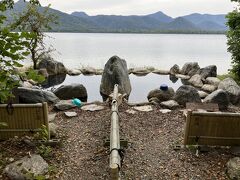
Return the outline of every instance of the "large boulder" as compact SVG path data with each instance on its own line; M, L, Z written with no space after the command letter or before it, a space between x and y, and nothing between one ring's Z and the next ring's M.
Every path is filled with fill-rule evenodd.
M210 77L206 78L206 83L209 84L216 86L218 86L220 82L220 78L219 80L217 77Z
M157 89L150 91L147 97L148 99L149 100L153 98L157 98L159 103L160 102L166 101L172 99L175 93L173 88L169 87L168 90L164 91L160 89Z
M39 155L33 154L29 157L30 156L26 156L21 159L6 166L5 170L4 168L4 173L11 179L17 180L32 179L37 176L41 176L45 175L48 171L49 166L48 166L47 162ZM32 178L28 176L32 175Z
M229 178L233 180L239 180L240 178L240 159L239 157L236 157L232 158L227 162L226 167L227 167L226 172Z
M220 110L226 110L228 107L229 103L229 99L227 94L224 90L220 89L218 90L217 90L208 95L203 101L205 103L217 103L219 107Z
M63 85L56 89L54 92L55 95L62 100L66 100L76 98L80 99L80 100L85 102L87 101L87 97L88 97L86 88L81 84L72 84L68 85Z
M16 93L19 98L20 103L43 103L41 102L55 103L59 101L59 98L53 93L52 92L39 89L35 89L29 88L20 87L16 89Z
M175 109L179 107L179 105L176 101L172 100L167 100L169 101L164 101L160 103L161 106L165 108L171 109Z
M211 65L200 69L197 73L198 74L204 79L208 78L209 77L216 77L217 75L217 69L216 65Z
M38 65L38 69L46 69L49 75L66 74L67 72L67 70L63 64L63 63L56 61L52 58L50 56L46 55L47 56L44 56L41 60Z
M217 88L217 86L209 84L204 84L201 89L204 91L211 92L215 91Z
M117 56L112 56L105 65L104 70L101 81L100 90L100 92L102 96L104 101L108 98L108 97L113 91L115 83L116 84L118 84L118 87L119 93L124 94L126 94L128 99L131 92L131 87L130 80L129 78L127 65L125 60L121 59Z
M66 77L66 74L61 74L57 75L52 75L47 77L49 78L46 78L44 82L41 84L43 88L47 88L55 86L61 84L65 81Z
M71 109L77 107L75 104L73 104L71 100L62 100L60 101L54 105L54 107L57 111L58 110L62 111Z
M227 78L225 79L219 83L218 89L222 89L227 92L228 96L229 94L229 99L232 104L237 104L239 102L240 98L240 88L236 82L231 78Z
M197 103L201 102L201 99L199 95L197 90L193 87L188 85L184 85L178 88L180 89L177 90L173 99L181 105L186 106L186 103L189 102L197 102Z
M176 63L174 66L170 68L170 73L171 75L180 74L180 68Z
M193 75L189 80L189 83L193 85L195 87L201 88L203 85L202 79L200 75L198 74Z
M187 62L189 63L185 63L181 70L181 74L188 75L188 76L192 76L196 74L200 68L200 67L197 62Z

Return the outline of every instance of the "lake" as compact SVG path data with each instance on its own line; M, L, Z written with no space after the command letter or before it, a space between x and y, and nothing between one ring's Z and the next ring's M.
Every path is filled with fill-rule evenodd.
M108 34L70 33L48 33L47 35L51 37L46 39L45 41L47 45L52 45L56 50L53 54L54 58L59 61L64 63L65 67L73 69L89 66L97 68L103 68L108 59L113 55L117 55L126 60L129 68L148 66L152 66L161 69L168 69L177 63L180 67L186 62L198 62L201 67L202 67L214 64L218 67L218 74L226 73L230 67L231 57L227 50L226 40L227 40L225 35L176 34ZM169 76L161 76L153 74L150 74L144 77L130 76L132 87L132 93L130 97L130 101L145 101L149 91L160 86L160 84L165 83L174 88L177 89L181 84L180 80L175 83L169 80ZM89 97L89 101L101 99L99 91L101 76L81 76L83 75L75 77L67 76L63 84L69 84L74 82L78 82L84 84L88 91Z

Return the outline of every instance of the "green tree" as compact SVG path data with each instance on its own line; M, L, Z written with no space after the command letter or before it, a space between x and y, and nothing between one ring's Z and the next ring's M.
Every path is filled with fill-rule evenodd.
M25 38L26 36L28 42L27 47L30 53L32 62L33 62L33 69L37 69L37 66L39 61L46 53L48 53L54 50L51 47L47 48L44 42L44 38L46 37L45 31L51 30L51 25L57 23L56 19L57 19L56 15L49 13L49 9L50 5L48 7L42 8L39 6L35 4L28 4L26 11L23 12L18 15L19 18L16 20L15 24L16 28L23 32L27 32L29 33L25 33Z
M14 2L13 0L3 0L1 1L0 2L0 101L1 103L5 102L8 98L12 96L12 89L18 85L17 75L16 68L22 66L20 62L24 59L24 57L28 55L29 53L26 49L29 45L29 44L26 38L26 33L22 33L12 32L12 28L5 25L6 17L3 13L8 9L9 9L13 8ZM30 3L35 4L39 4L38 0L31 0Z
M227 17L227 25L229 28L227 35L228 40L227 42L228 46L228 50L232 55L232 68L230 71L238 82L240 82L240 0L232 0L230 1L237 2L237 7L225 17Z

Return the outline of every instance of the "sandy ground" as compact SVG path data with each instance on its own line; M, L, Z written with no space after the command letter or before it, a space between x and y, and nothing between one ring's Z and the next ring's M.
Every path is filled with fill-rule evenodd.
M182 144L183 140L184 126L185 121L182 111L176 110L166 114L162 114L159 107L155 106L153 112L138 112L134 115L126 112L126 110L132 108L125 104L119 108L121 136L130 142L125 154L121 173L122 179L156 180L161 179L191 179L195 180L206 179L227 179L225 172L225 165L229 158L233 157L227 149L217 148L211 148L209 152L200 154L198 158L193 149L187 149L175 151L173 148L174 145ZM92 180L109 179L109 147L103 147L103 143L105 139L109 138L110 126L110 118L111 114L110 109L107 105L105 110L97 112L87 112L77 108L72 110L78 113L78 117L69 119L64 116L63 112L58 112L55 123L59 125L58 137L62 139L63 142L61 147L55 148L52 156L46 159L52 166L56 167L55 173L49 175L49 179L76 180ZM10 157L17 159L27 154L29 151L33 153L36 150L27 146L21 142L17 143L14 141L13 143L5 142L0 142L0 154L4 160L0 165L1 173L5 164L7 164ZM3 174L0 178L7 179Z

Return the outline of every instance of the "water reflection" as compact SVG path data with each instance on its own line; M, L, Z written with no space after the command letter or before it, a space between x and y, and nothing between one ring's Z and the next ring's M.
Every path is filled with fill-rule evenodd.
M56 86L61 84L65 81L66 77L66 74L62 74L60 75L53 75L48 77L44 83L43 81L42 87L44 88L48 88Z
M182 85L181 81L178 81L174 83L170 80L168 75L159 75L150 73L150 74L141 77L133 75L131 73L130 77L129 75L132 88L132 90L129 99L130 102L140 102L147 101L147 96L150 91L154 89L159 88L161 84L166 84L170 87L171 87L175 90L176 90ZM102 101L102 98L100 94L100 90L101 76L86 76L82 75L76 76L68 76L67 74L66 78L63 83L56 85L55 83L55 88L59 87L61 85L67 85L73 83L78 83L82 84L86 87L88 94L88 101L90 102L98 100L98 101ZM54 83L50 83L48 84L52 84Z

